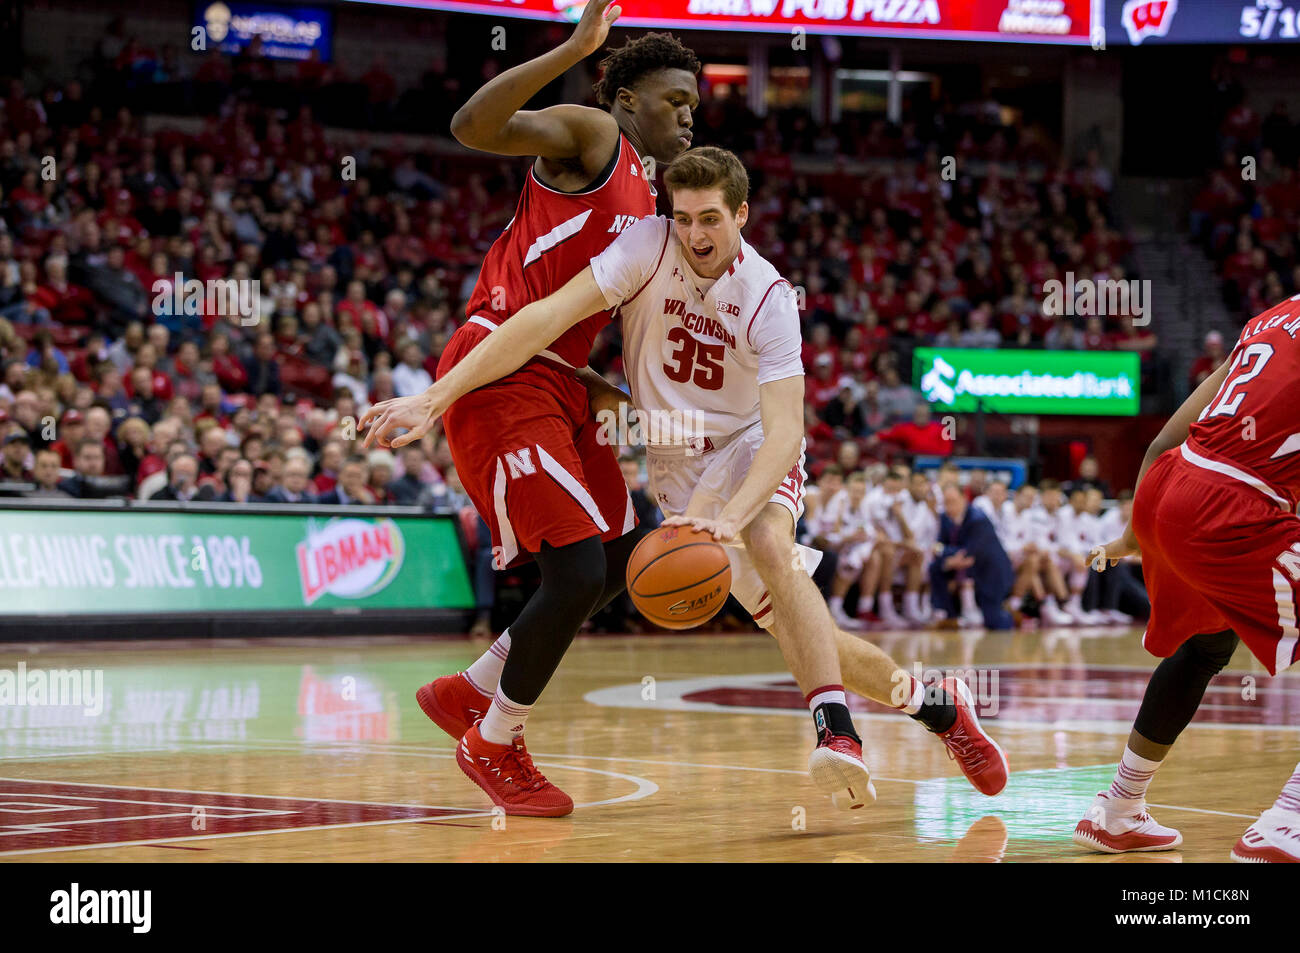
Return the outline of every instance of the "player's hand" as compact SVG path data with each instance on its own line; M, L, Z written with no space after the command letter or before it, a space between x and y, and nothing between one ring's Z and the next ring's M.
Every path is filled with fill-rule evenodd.
M439 417L447 410L448 402L442 399L436 385L421 394L391 399L374 404L363 414L359 422L359 429L367 430L363 446L368 449L374 446L393 448L398 448L422 439L431 429ZM395 432L404 428L406 433L394 436Z
M621 14L621 6L610 7L611 0L589 0L572 35L567 42L573 45L584 58L598 50L605 43L610 27Z
M944 568L948 570L958 570L968 568L974 565L975 559L967 554L964 550L960 550L945 559L944 564Z
M1089 562L1092 570L1102 572L1107 568L1117 565L1121 560L1127 557L1140 557L1141 553L1138 541L1130 528L1126 528L1125 532L1120 538L1102 546L1095 547L1090 551Z
M680 516L671 516L664 520L662 526L690 526L698 531L712 534L715 540L720 543L725 543L734 540L738 534L738 528L733 521L722 519L708 519L700 517Z

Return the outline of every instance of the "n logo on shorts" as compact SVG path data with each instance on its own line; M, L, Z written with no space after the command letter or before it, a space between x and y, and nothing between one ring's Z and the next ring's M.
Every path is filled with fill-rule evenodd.
M506 453L504 459L509 470L510 479L516 479L522 476L536 474L536 466L532 458L532 448L524 448L519 450Z

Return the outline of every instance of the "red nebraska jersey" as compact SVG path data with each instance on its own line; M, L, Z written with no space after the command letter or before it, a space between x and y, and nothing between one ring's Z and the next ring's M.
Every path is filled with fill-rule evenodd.
M626 228L639 219L655 215L655 198L652 184L647 181L640 158L626 137L620 133L618 153L593 186L579 193L560 192L540 182L531 168L513 218L489 250L467 306L467 317L481 316L498 325L527 304L548 297L579 273ZM610 319L612 311L602 311L569 328L548 349L575 367L586 366L596 336Z
M1246 324L1230 356L1230 370L1222 386L1189 430L1188 449L1218 465L1210 468L1221 470L1224 466L1237 469L1292 505L1300 498L1300 339L1300 294L1266 311Z

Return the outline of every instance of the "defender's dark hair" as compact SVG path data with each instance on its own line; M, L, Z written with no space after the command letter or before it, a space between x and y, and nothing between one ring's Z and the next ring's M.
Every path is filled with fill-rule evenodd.
M670 34L652 32L629 41L623 46L610 52L599 64L600 77L593 87L598 103L611 108L620 88L633 88L646 74L663 69L681 69L696 74L702 67L695 53Z

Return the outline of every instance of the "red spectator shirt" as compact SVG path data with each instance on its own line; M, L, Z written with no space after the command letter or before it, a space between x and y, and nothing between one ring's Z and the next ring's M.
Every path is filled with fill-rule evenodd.
M908 453L948 456L953 452L954 441L944 436L944 425L937 421L933 421L923 428L910 421L906 421L875 434L881 441L893 443L905 448Z

